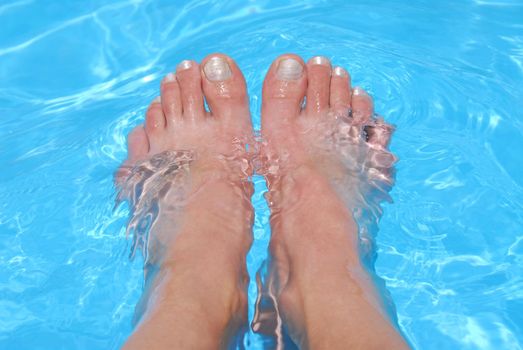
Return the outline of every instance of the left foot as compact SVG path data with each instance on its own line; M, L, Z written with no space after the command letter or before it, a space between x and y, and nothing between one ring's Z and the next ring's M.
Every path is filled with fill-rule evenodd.
M247 182L250 170L246 146L252 135L245 79L233 60L225 55L215 54L204 59L201 65L193 61L184 61L178 65L176 74L168 74L161 84L161 97L154 100L148 108L145 124L134 129L128 137L129 156L117 177L117 182L129 199L136 226L133 231L145 229L141 244L146 254L145 262L146 286L137 312L143 312L140 322L126 344L125 349L150 349L186 348L197 349L222 348L229 334L246 321L246 293L247 277L245 259L251 240L252 208L250 203L251 185ZM205 111L204 98L211 111Z
M157 252L164 247L172 236L172 226L180 220L187 204L194 201L194 195L205 196L213 187L205 185L219 181L232 182L241 187L250 187L247 183L250 170L246 147L252 136L247 92L244 77L235 62L227 56L217 54L206 57L201 66L196 62L187 60L180 63L175 74L169 73L161 82L161 96L154 99L147 110L145 124L132 130L128 137L128 158L117 174L117 181L121 189L120 198L129 200L132 207L133 216L128 227L134 233L135 245L132 249L145 249L145 244ZM150 217L158 202L162 202L164 218L150 223ZM154 224L171 228L154 230L154 239L147 241L147 233ZM210 108L210 112L205 111L204 98Z
M170 73L161 82L161 96L153 100L147 111L145 125L136 127L129 135L128 140L129 154L124 166L131 167L164 151L190 150L198 153L198 165L207 169L209 160L213 166L220 155L229 155L242 150L235 141L243 141L244 145L251 136L252 132L245 80L240 70L232 59L223 55L212 55L203 61L201 67L197 62L187 60L180 63L177 68L176 74ZM210 108L210 112L205 111L204 98Z

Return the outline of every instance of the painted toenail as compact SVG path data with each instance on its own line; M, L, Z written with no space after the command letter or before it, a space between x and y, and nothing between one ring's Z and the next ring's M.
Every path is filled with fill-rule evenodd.
M225 59L221 57L211 57L206 63L204 67L204 72L207 79L211 81L223 81L229 79L232 75L230 67Z
M299 79L302 75L303 69L302 64L298 61L289 57L288 59L284 59L280 61L278 67L277 71L277 75L278 79L283 80L295 80Z
M162 97L158 96L153 100L153 103L161 103L161 98Z
M344 77L348 76L348 73L341 67L335 67L333 71L333 74L336 76Z
M192 62L189 60L185 60L181 62L180 62L178 66L177 67L177 71L185 70L190 68L192 66Z
M175 75L172 73L168 73L165 77L165 81L168 82L172 82L176 80Z
M365 95L366 93L363 88L359 87L355 87L353 90L353 94L354 96Z
M316 56L312 58L311 58L309 62L312 64L317 65L323 65L327 66L331 64L330 63L329 59L323 56Z

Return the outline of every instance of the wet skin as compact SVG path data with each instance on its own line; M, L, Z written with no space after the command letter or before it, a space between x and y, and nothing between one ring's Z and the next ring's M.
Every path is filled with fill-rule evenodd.
M283 55L274 61L264 81L262 108L262 135L265 142L258 157L264 162L262 169L274 169L273 160L278 159L277 171L265 171L270 192L272 216L271 254L280 285L276 298L286 327L294 341L303 349L405 349L409 347L390 321L377 291L359 256L357 226L345 201L341 198L332 181L339 168L336 153L324 158L317 146L326 118L349 118L355 126L369 125L364 142L377 149L386 148L391 134L386 126L372 121L373 109L371 98L360 88L351 89L349 75L343 68L333 68L326 58L313 58L306 65L299 56ZM252 171L250 167L240 169L217 160L222 154L248 159L249 155L238 154L238 140L247 144L252 141L246 84L242 74L232 59L222 54L212 54L200 63L185 61L161 82L161 98L152 102L147 112L145 124L134 129L128 137L129 157L119 173L119 185L123 186L130 167L164 151L184 149L193 150L199 155L191 166L191 181L185 190L189 199L177 216L175 230L168 224L173 218L159 216L155 235L162 246L162 257L158 261L158 271L146 293L145 312L134 332L125 344L123 349L213 349L226 347L229 337L247 322L245 257L250 246L253 211L249 201L252 188L245 183ZM204 111L204 97L212 112Z

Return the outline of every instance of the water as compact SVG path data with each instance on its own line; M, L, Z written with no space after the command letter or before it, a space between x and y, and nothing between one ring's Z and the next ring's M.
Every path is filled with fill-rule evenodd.
M126 155L125 134L142 120L147 103L158 94L159 80L183 59L200 59L215 50L230 54L239 63L248 81L254 125L258 129L262 79L271 61L280 53L293 52L307 58L320 54L331 57L334 64L348 67L355 84L364 86L375 98L377 111L398 127L391 148L398 157L396 185L391 193L394 203L385 205L377 240L378 248L377 273L384 278L397 306L399 324L416 349L521 349L523 345L523 158L519 155L523 149L523 4L512 0L351 2L341 1L233 1L223 2L193 1L189 4L162 1L82 1L42 2L25 0L0 3L0 266L0 349L117 349L131 331L132 312L141 292L142 260L128 261L131 242L125 240L126 206L113 211L114 201L112 174ZM262 194L265 189L261 178L256 177L254 203L257 213L253 235L259 240L247 262L252 274L262 261L269 235L268 212ZM248 348L261 348L255 339Z

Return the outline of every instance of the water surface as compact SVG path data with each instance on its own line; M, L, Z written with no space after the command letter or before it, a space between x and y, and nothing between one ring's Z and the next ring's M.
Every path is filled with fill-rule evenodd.
M396 187L390 192L395 203L386 205L377 239L378 247L377 273L384 278L396 304L399 322L406 336L417 349L521 349L523 345L523 162L523 4L512 0L443 1L370 1L365 3L341 1L190 1L81 1L42 2L25 0L0 3L0 263L0 349L117 349L130 333L133 310L141 292L142 260L128 261L130 242L125 240L126 206L113 213L114 197L112 174L126 155L125 134L142 120L147 104L158 94L159 81L183 59L200 59L212 52L225 52L237 60L247 79L254 124L258 129L262 79L272 60L281 53L294 52L308 58L322 53L351 72L354 84L364 86L375 98L377 111L398 127L391 148L399 158ZM256 177L254 203L257 213L253 236L258 239L247 261L253 274L263 260L269 235L268 211L262 195L265 190L262 178ZM246 340L249 349L261 348L260 342L251 335Z

